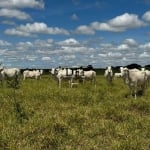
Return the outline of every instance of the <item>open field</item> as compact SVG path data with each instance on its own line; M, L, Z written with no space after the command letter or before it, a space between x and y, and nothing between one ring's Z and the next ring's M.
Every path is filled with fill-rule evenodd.
M113 85L108 85L103 76L98 74L97 79L97 87L95 88L88 82L84 85L77 85L77 87L72 88L68 88L68 83L63 83L62 87L60 90L55 80L47 75L44 75L41 80L29 79L21 82L20 88L16 90L5 86L0 88L0 149L13 150L81 150L150 150L150 86L146 91L143 96L138 96L136 100L130 97L128 88L121 79L114 80Z

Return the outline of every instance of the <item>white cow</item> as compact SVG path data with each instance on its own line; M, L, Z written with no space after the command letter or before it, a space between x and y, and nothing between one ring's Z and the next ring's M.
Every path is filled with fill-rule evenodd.
M145 70L147 77L147 86L149 86L150 82L150 71L149 70Z
M71 69L67 68L57 68L55 71L56 77L58 81L59 87L60 89L61 87L61 83L63 79L68 80L69 81L69 85L70 87L71 80L73 73Z
M123 77L123 72L124 68L127 68L125 67L120 67L120 72L114 73L114 77L116 78L120 78Z
M52 77L55 73L55 68L51 68L49 71L49 72Z
M95 86L96 88L96 72L94 70L91 70L87 71L81 71L80 74L81 72L80 77L83 81L83 85L84 84L86 80L91 80L91 81Z
M143 92L145 90L147 78L146 72L138 70L139 69L130 69L124 68L123 71L123 75L125 83L128 85L131 91L131 95L134 95L135 100L137 96L137 91L139 87L142 91Z
M114 76L115 78L119 78L122 77L122 73L115 73Z
M25 70L23 73L23 79L25 80L27 78L31 78L40 79L41 78L41 74L44 72L41 70L32 70L34 71Z
M61 88L61 83L63 79L64 81L64 79L69 81L69 87L72 87L74 83L72 82L76 79L78 79L81 74L82 70L78 69L63 68L56 68L55 71L54 71L59 84L59 88Z
M124 70L129 69L126 67L120 67L120 71L122 75L122 79L124 80L124 84L125 82ZM136 70L136 69L135 68L135 70Z
M113 78L113 74L112 67L110 66L108 66L105 71L104 76L109 83L112 83Z
M39 71L41 75L43 74L43 70L41 68Z
M77 68L72 68L73 72L73 75L72 73L70 84L70 85L72 89L73 85L75 85L79 84L79 82L75 82L75 80L80 80L78 81L82 80L84 83L85 78L83 69Z
M142 70L140 71L142 71L146 72L147 78L147 85L149 85L150 79L150 71L144 68L144 67L140 69Z
M2 70L1 68L0 76L3 83L3 80L10 80L14 81L14 86L17 86L19 84L20 76L20 69L18 68L3 68Z
M51 76L55 76L58 72L58 70L61 68L51 68L51 70L49 70L49 72Z

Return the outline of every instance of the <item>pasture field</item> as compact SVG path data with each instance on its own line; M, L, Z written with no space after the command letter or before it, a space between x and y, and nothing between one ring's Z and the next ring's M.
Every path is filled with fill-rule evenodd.
M28 79L24 81L21 81L20 88L16 89L10 88L5 85L0 87L0 149L3 150L149 150L150 148L150 86L146 91L143 96L138 96L136 100L129 96L130 91L121 79L114 80L112 85L108 85L103 76L98 74L97 79L97 86L96 88L88 82L84 85L79 84L73 88L68 88L68 83L64 82L61 89L59 89L56 81L51 77L47 75L43 75L41 80Z

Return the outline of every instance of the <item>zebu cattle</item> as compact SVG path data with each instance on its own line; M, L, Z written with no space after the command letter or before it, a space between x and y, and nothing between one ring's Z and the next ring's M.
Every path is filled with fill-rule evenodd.
M96 88L96 72L93 70L88 70L90 71L85 71L81 72L81 75L80 76L83 81L83 85L84 84L86 80L91 80L91 81L95 86Z
M77 68L72 68L73 70L73 72L70 83L71 88L72 88L74 84L75 85L79 84L79 82L75 82L73 81L77 80L81 81L82 80L84 84L84 82L85 78L83 69Z
M58 68L55 70L56 76L56 77L58 80L59 88L61 88L61 83L63 79L67 79L69 82L69 87L70 85L72 73L72 70L68 68Z
M109 83L112 83L113 78L113 74L112 67L110 66L108 66L105 71L104 76Z
M120 67L120 71L122 75L122 78L125 84L125 82L124 70L129 69L126 67Z
M147 77L146 72L138 70L139 69L130 69L130 70L126 68L124 68L123 71L123 75L125 83L128 85L131 91L131 95L134 95L135 100L137 96L137 91L139 87L142 91L143 92L144 92L146 85Z
M41 68L39 71L41 75L43 74L43 70ZM40 77L41 77L41 76L40 75Z
M55 68L53 68L49 71L52 76L55 75Z
M146 72L147 78L147 85L149 85L150 79L150 71L144 68L144 67L140 69L142 70L140 71L142 71Z
M114 78L122 78L123 76L123 72L124 68L127 68L125 67L120 67L120 72L114 73Z
M32 70L34 71L25 70L23 73L23 79L25 80L27 78L31 78L40 79L41 78L41 74L44 72L41 70Z
M57 76L55 75L59 72L57 71L63 68L59 67L57 68L51 68L49 71L50 75L53 76Z
M60 89L61 87L61 83L63 79L70 81L69 82L69 87L72 87L73 85L73 81L78 78L81 73L79 72L82 71L77 69L63 68L58 68L56 69L55 70L56 78L57 78L59 86Z
M114 76L115 78L119 78L122 77L122 73L115 73Z
M1 79L3 83L3 80L8 80L6 81L10 80L13 81L13 86L15 86L15 87L19 84L20 74L20 69L18 68L3 68L3 70L2 68L0 73L1 75Z
M65 79L69 81L69 86L71 87L76 84L79 84L79 82L73 82L76 80L82 81L83 83L84 84L86 80L91 80L94 85L96 86L96 72L92 70L87 71L83 71L85 70L81 67L77 68L78 67L72 68L64 68L58 67L60 68L52 68L50 72L53 76L54 74L57 79L59 84L59 87L61 87L61 83L63 79L64 80Z
M150 82L150 71L149 70L145 70L147 77L147 86L149 86Z

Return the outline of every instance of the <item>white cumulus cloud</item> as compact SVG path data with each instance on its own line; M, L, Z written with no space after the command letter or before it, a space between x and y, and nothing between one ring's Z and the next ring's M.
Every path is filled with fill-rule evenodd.
M6 41L0 40L0 46L10 46L12 44Z
M128 45L129 46L137 46L138 44L134 39L128 38L127 40L126 38L123 42L123 43Z
M113 27L120 28L120 30L124 31L124 30L132 28L140 27L144 25L144 22L140 20L139 19L137 15L135 14L123 13L125 14L116 17L108 21L108 25L109 24Z
M94 30L107 31L117 32L122 31L118 28L116 28L107 23L106 23L95 22L91 23L91 28Z
M136 28L141 27L146 25L146 23L138 18L138 15L134 14L125 13L121 15L111 19L105 22L101 22L97 21L93 22L88 25L82 25L77 27L75 31L77 32L75 33L86 34L95 34L96 29L98 31L105 31L118 32L122 32L127 30L128 29Z
M48 61L52 59L49 57L42 57L43 58L40 60L44 61Z
M112 19L105 23L103 23L95 22L91 24L94 29L99 30L112 31L116 32L120 32L124 31L128 29L140 27L145 25L143 21L139 20L137 15L133 14L125 13L125 14L118 16Z
M78 27L77 27L75 31L75 33L80 34L84 34L91 35L95 34L95 32L90 26L82 25Z
M76 40L72 38L68 39L67 39L63 41L60 41L59 44L63 46L78 46L80 43Z
M36 22L32 24L28 23L25 25L21 25L18 27L10 29L5 30L5 34L11 35L26 36L32 36L33 33L33 35L36 34L50 34L57 35L55 34L69 35L69 32L66 30L62 28L54 27L49 27L44 23L43 23Z
M0 7L3 8L44 8L44 4L43 0L0 0Z
M146 50L150 50L150 42L140 45L140 48Z
M146 11L142 17L145 21L150 21L150 11L147 11L147 13Z
M26 13L19 10L14 9L10 9L4 8L2 9L0 9L0 17L15 18L20 20L24 20L31 19L30 15L26 14Z
M130 47L126 44L120 44L122 45L118 45L117 49L120 50L128 50L129 48Z

